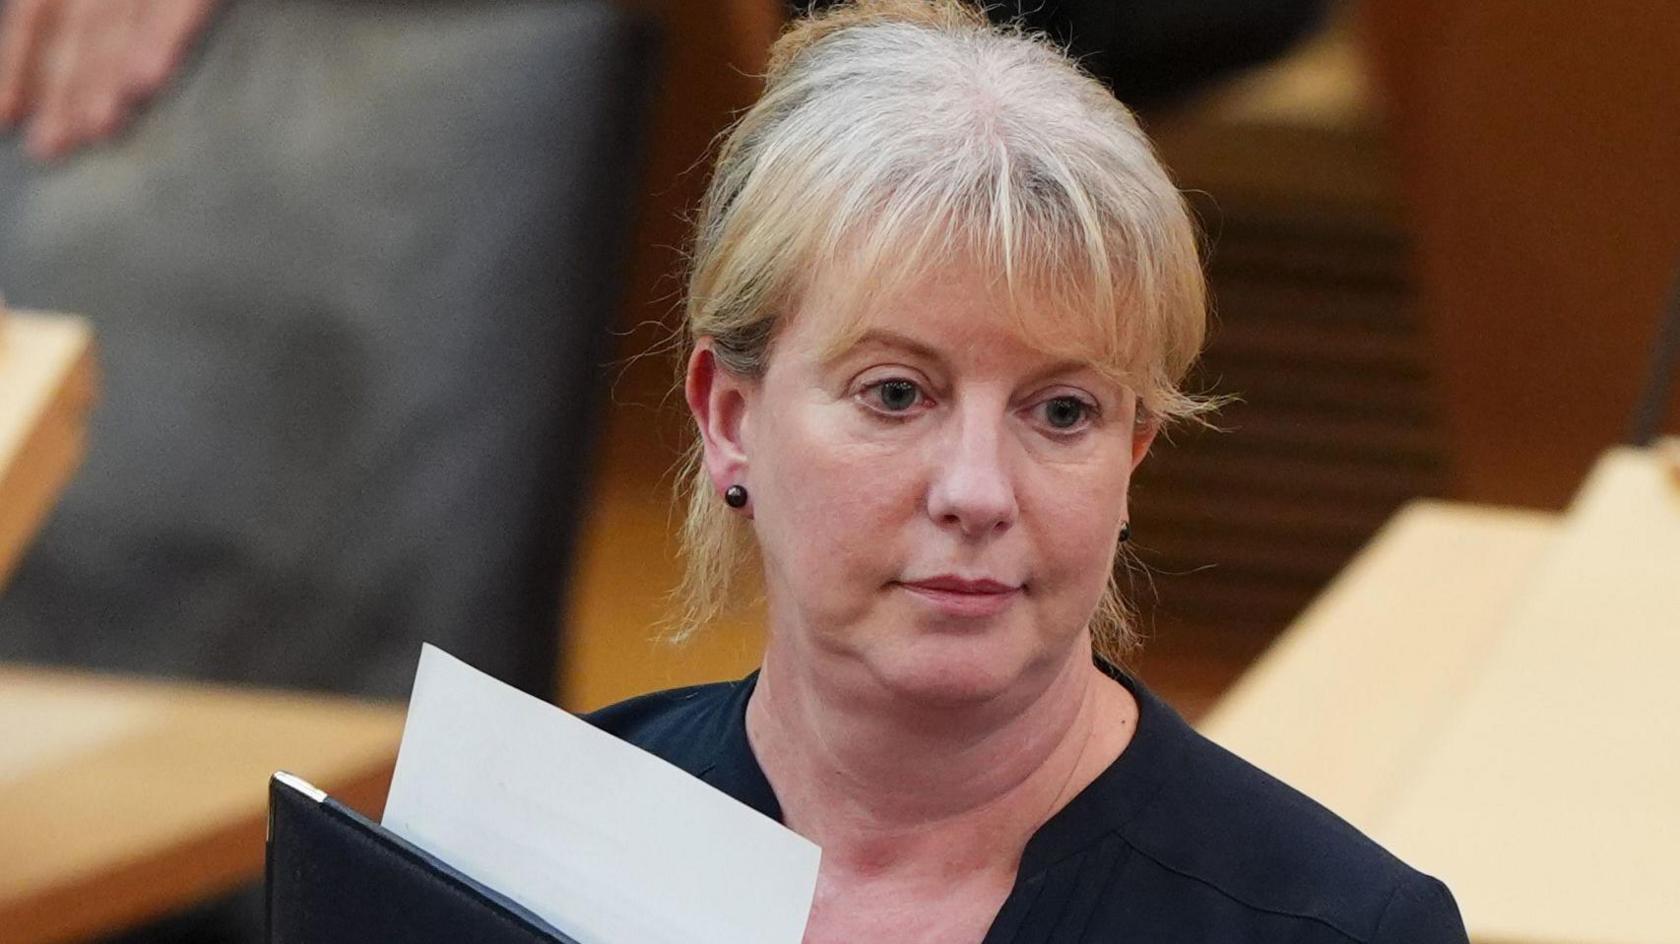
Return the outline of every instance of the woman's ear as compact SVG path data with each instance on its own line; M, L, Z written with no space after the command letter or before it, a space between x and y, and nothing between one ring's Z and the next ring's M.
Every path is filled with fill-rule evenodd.
M743 434L749 381L735 375L718 363L710 338L701 338L688 360L684 387L686 400L700 432L705 467L718 494L734 483L744 485L748 460L748 448Z

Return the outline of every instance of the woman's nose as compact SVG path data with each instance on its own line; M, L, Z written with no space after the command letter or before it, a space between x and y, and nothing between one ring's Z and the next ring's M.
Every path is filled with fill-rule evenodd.
M1005 440L1000 420L975 417L963 417L954 435L942 442L933 458L933 473L928 496L928 512L940 526L960 529L966 537L979 537L1006 530L1014 523L1018 511L1014 485L1004 456Z

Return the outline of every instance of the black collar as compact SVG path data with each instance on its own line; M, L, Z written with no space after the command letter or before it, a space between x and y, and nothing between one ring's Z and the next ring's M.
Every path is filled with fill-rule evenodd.
M1194 735L1188 724L1169 706L1128 673L1099 661L1098 666L1131 692L1139 708L1137 728L1122 755L1032 836L1024 850L1017 881L1028 882L1061 860L1081 852L1109 834L1123 831L1129 822L1148 806ZM782 822L782 808L749 743L746 728L746 708L759 674L755 672L736 683L713 722L712 742L720 746L713 762L698 773L702 780L776 821Z

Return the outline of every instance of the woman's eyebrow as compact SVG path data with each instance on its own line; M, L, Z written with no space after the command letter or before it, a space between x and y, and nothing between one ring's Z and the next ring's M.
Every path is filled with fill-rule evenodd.
M1073 359L1062 359L1050 363L1041 368L1034 371L1029 378L1028 383L1037 383L1052 377L1094 370L1093 366L1090 362Z
M873 328L861 334L847 346L840 348L826 362L830 364L837 364L866 350L882 348L903 351L931 362L942 369L948 366L947 359L941 352L925 343L900 332L885 328ZM1072 358L1061 358L1032 371L1027 383L1037 383L1056 376L1076 373L1093 369L1093 365L1088 361Z
M890 329L876 328L864 332L848 345L837 351L830 361L837 362L869 348L888 348L901 350L942 366L946 365L944 356L934 348L909 336Z

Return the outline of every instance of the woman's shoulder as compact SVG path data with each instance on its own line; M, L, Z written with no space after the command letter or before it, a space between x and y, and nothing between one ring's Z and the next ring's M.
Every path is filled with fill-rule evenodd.
M744 709L745 698L750 689L749 680L711 683L659 691L635 697L580 716L595 727L637 746L691 773L699 775L718 760L719 753L731 740L733 724Z
M1199 883L1236 904L1280 917L1302 919L1332 928L1353 941L1463 942L1463 925L1452 896L1442 883L1410 867L1361 831L1319 803L1180 723L1178 759L1165 774L1153 799L1123 830L1130 845L1166 870Z

